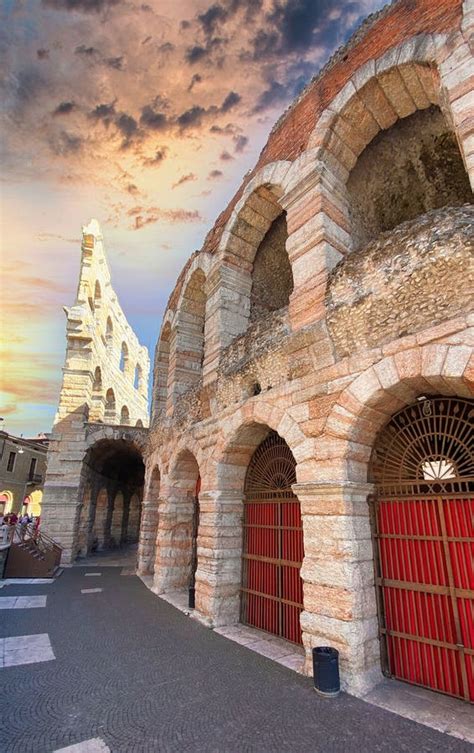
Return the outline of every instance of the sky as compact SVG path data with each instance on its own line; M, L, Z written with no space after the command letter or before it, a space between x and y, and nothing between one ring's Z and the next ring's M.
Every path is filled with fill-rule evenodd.
M114 287L125 313L141 342L153 353L163 312L180 270L192 252L200 247L207 233L258 158L274 122L364 18L384 5L382 0L174 0L1 0L0 37L0 157L2 168L0 187L0 373L2 429L29 437L51 430L60 390L65 348L65 305L71 305L76 293L80 255L81 226L95 216L101 224Z

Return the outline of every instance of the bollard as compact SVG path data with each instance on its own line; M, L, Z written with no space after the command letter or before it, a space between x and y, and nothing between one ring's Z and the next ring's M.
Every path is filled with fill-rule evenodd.
M320 696L329 698L338 696L340 689L339 667L338 662L339 652L334 648L322 646L323 647L312 648L313 664L314 689Z

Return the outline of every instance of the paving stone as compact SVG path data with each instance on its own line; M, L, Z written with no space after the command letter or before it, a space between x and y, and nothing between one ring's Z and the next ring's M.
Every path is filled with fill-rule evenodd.
M73 567L67 570L52 587L45 610L6 610L1 617L0 634L6 635L9 647L24 648L14 642L33 640L44 646L50 637L57 660L9 667L4 674L9 686L3 704L2 750L12 753L51 753L65 748L70 753L90 753L73 746L102 740L112 753L346 753L472 753L469 743L427 727L356 698L343 694L330 702L315 695L311 680L200 625L155 595L136 577L120 578L120 568L103 568L103 583L107 585L101 599L82 599L80 591L85 569ZM291 655L279 659L291 665ZM32 635L13 636L29 630Z
M91 588L87 589L81 589L81 593L83 594L96 593L102 592L104 590L101 588Z

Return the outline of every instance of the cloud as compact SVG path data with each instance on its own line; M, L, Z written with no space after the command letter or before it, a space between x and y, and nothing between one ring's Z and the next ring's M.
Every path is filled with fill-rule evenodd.
M88 57L92 57L94 55L99 54L99 51L95 48L91 46L87 47L86 45L82 44L75 48L74 54L79 55L83 55Z
M176 122L183 129L185 129L197 125L201 125L202 117L207 113L206 109L200 106L196 105L181 113L183 114L179 115Z
M168 125L168 119L165 113L155 111L151 106L148 105L142 108L140 119L140 125L147 128L160 131L166 129Z
M116 115L115 106L115 102L109 103L111 104L103 103L98 105L89 113L89 117L97 120L101 120L104 124L108 126L112 119Z
M192 65L198 62L204 58L209 54L209 50L199 45L195 45L195 46L188 48L185 53L185 58L188 63Z
M115 120L115 124L119 130L125 137L128 140L137 133L138 127L137 121L131 116L125 113L121 113Z
M203 82L202 81L202 76L197 73L192 76L192 77L189 85L187 91L190 92L194 88L195 84Z
M209 174L207 178L208 180L212 180L217 179L223 176L223 172L221 170L215 169L209 173Z
M274 79L270 84L267 89L262 92L258 98L253 110L254 113L258 113L270 108L282 102L286 102L288 95L286 87Z
M49 58L50 49L41 48L37 50L37 58L40 60L44 60Z
M153 157L144 157L142 164L145 166L156 166L160 164L165 159L169 149L165 146L157 148L157 149Z
M168 224L193 223L204 221L198 210L172 209L163 209L156 207L145 208L140 206L136 206L128 211L128 216L134 219L129 228L133 230L138 230L147 225L162 221Z
M52 152L58 156L63 157L78 153L82 149L83 143L82 137L66 131L61 131L60 133L52 136L50 140L50 148Z
M193 173L191 172L180 177L172 186L173 189L185 183L197 180L197 176Z
M227 20L228 12L221 4L216 3L211 6L203 13L197 16L197 19L207 37L214 33L219 22Z
M237 104L241 101L241 97L237 92L231 91L226 97L223 102L221 108L221 113L226 113L230 110Z
M114 57L104 58L103 61L104 64L109 67L120 71L124 69L124 56Z
M244 152L243 151L249 140L247 136L241 135L234 135L233 139L235 146L235 152L238 153Z
M107 10L113 6L119 5L123 0L41 0L43 7L50 8L55 10L76 11L84 13L100 13Z
M75 102L71 101L64 101L57 106L53 112L53 116L61 115L65 115L69 114L75 110L76 106Z
M226 150L224 150L220 155L220 160L225 162L234 160L234 157Z

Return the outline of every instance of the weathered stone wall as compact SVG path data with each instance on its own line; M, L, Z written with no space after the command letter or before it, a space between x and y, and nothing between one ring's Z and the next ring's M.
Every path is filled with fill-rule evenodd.
M424 328L463 314L472 304L474 285L474 207L467 205L463 207L435 210L412 221L404 223L341 261L332 272L329 280L327 298L327 323L338 357L344 357L363 348L372 348L398 338L413 334Z
M67 320L67 341L63 381L48 454L46 479L42 513L42 523L47 533L57 540L64 548L64 562L73 558L77 549L80 509L85 488L84 458L87 447L87 422L116 424L148 425L148 393L149 359L147 349L141 345L126 319L112 286L101 230L96 220L92 220L89 225L83 228L79 281L76 299L72 307L65 309ZM83 513L81 526L86 525Z
M285 211L273 223L258 248L253 265L252 280L252 286L250 298L250 322L255 321L272 311L278 310L288 305L290 295L293 290L293 280L291 268L286 250L286 242L288 235Z
M328 644L339 648L343 688L362 694L381 679L372 540L367 499L374 489L368 481L368 465L376 435L392 414L424 394L472 396L474 378L474 318L467 294L466 266L472 247L468 207L448 207L425 213L425 208L437 204L420 204L421 215L360 247L351 227L350 173L357 175L359 158L377 174L370 145L381 131L393 140L390 128L417 112L438 106L455 137L466 173L474 180L471 35L474 18L472 6L459 0L396 2L367 24L312 84L276 126L256 166L208 236L203 251L193 256L178 281L165 316L162 337L179 323L184 291L200 264L206 275L202 374L167 412L157 415L149 436L146 477L147 524L143 532L143 567L149 568L151 530L157 525L154 584L159 593L183 586L189 573L192 502L198 476L201 480L195 616L210 626L238 623L241 581L243 504L245 476L252 454L271 429L285 439L296 461L297 482L293 488L301 506L305 553L301 573L304 583L304 610L301 616L307 671L311 668L311 647ZM286 247L294 284L288 308L250 322L252 279L260 271L256 260L260 244L281 212L285 210L288 234ZM437 144L439 120L421 115L416 130L404 129L414 161L428 146L429 166L417 188L432 196L439 191L453 205L464 201L464 182L439 181L439 158L455 165L451 136ZM410 163L397 158L395 165L401 186L410 186ZM390 223L406 219L394 194ZM174 387L170 368L166 388L168 398Z
M429 210L446 206L456 206L472 200L469 182L455 136L438 107L431 106L395 123L392 127L378 134L360 156L346 183L350 200L351 231L355 248L362 246L383 231L389 230L403 222L414 218Z

